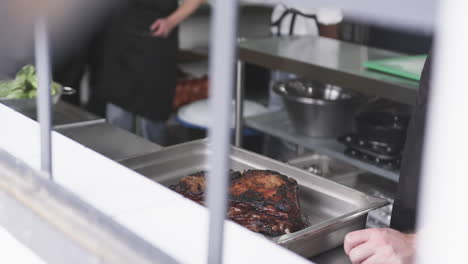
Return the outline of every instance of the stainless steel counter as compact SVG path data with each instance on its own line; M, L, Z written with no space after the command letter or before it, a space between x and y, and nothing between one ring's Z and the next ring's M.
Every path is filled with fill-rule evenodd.
M118 161L135 156L147 154L160 150L162 147L135 135L106 123L104 119L90 113L85 110L62 101L60 101L53 107L53 122L54 130L87 147L111 159ZM35 111L30 112L23 112L21 113L33 119L37 119Z
M87 147L111 159L118 161L123 159L146 154L160 150L160 146L155 144L135 135L106 123L104 119L90 113L85 110L62 101L60 101L53 107L53 122L54 130ZM36 111L22 112L25 115L36 120Z
M104 120L103 118L92 114L80 108L67 103L60 100L53 108L53 125L56 126L75 123L80 122L84 122L96 120ZM30 111L26 112L20 112L32 119L36 120L36 111Z
M316 37L289 37L273 38L268 38L243 40L239 44L239 56L242 61L278 70L294 73L307 78L348 88L370 95L377 96L408 104L414 104L417 96L418 82L368 70L362 66L364 61L405 56L402 54L326 38Z
M147 154L160 150L162 147L135 135L106 123L104 119L90 113L85 110L62 101L60 101L53 107L53 122L54 130L87 147L111 159L118 161L136 156ZM33 119L36 119L36 111L22 112L21 113Z
M96 120L103 120L103 118L90 113L77 107L67 103L63 102L59 102L54 108L53 124L56 126L61 125L80 122Z
M136 156L147 154L160 150L162 147L133 134L109 124L102 120L103 121L85 122L55 127L56 131L85 146L111 159L118 161Z

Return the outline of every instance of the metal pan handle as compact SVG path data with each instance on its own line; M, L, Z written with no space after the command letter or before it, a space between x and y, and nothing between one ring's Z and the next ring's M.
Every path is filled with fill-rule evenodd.
M74 95L76 93L76 89L69 87L62 87L62 95Z

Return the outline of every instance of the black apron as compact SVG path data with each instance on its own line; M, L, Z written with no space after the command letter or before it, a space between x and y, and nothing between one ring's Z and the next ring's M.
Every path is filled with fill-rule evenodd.
M392 215L391 228L399 230L403 232L414 232L416 227L416 222L418 199L421 174L421 163L426 121L427 106L430 87L431 55L427 60L422 74L416 107L414 109L413 115L408 128L406 143L403 154L403 158L400 173L400 177L397 194L394 204Z
M103 97L109 102L119 106L130 112L155 120L162 121L167 120L172 111L172 103L175 92L176 80L176 64L178 45L177 28L167 38L151 37L149 29L150 25L158 18L165 18L177 9L177 0L134 0L129 2L113 16L112 25L109 29L106 36L107 48L103 57L103 69L97 81Z

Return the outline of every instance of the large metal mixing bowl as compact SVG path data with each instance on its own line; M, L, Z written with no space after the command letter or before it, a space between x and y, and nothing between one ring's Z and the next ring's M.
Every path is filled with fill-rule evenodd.
M296 79L284 82L278 82L274 87L274 91L282 97L290 119L296 131L301 134L312 137L331 138L335 138L351 131L352 130L353 116L357 108L362 101L362 97L357 94L345 91L341 88L310 81Z

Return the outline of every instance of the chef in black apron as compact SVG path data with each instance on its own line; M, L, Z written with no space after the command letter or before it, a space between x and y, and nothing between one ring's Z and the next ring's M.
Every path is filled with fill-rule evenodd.
M398 190L393 208L392 216L391 229L370 229L353 232L347 235L344 242L345 251L348 255L353 264L366 262L366 264L383 263L393 264L392 263L408 264L413 262L415 251L417 205L420 180L422 151L425 131L428 96L430 88L431 55L429 57L424 68L421 79L417 103L408 130L406 144L404 150L399 183Z
M176 83L176 63L178 47L178 38L177 25L198 8L203 0L185 0L182 5L178 7L178 0L127 0L126 4L115 13L112 19L112 24L107 33L107 44L103 56L104 61L100 76L97 81L99 86L98 90L104 92L100 96L108 101L107 110L107 117L109 122L124 129L131 131L140 130L144 137L157 143L164 145L164 133L165 123L171 112ZM140 118L139 127L135 127L137 115Z

